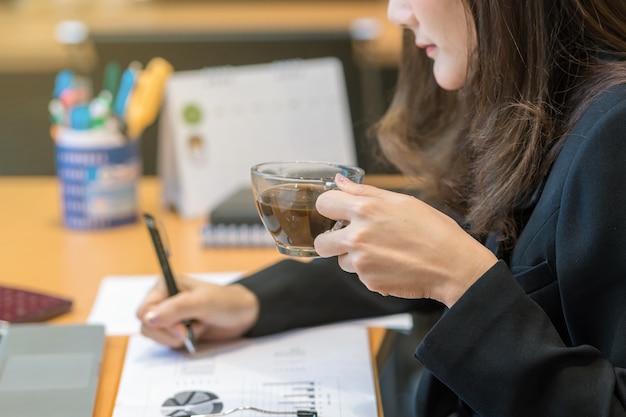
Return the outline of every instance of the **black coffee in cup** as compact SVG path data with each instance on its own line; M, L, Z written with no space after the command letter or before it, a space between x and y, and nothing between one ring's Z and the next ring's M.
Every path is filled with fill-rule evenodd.
M266 227L274 238L277 244L297 250L297 248L312 248L315 237L322 233L332 229L336 221L323 216L316 211L315 204L318 196L329 189L323 186L307 184L284 184L269 188L263 191L257 201L258 210Z
M364 171L358 167L330 162L308 161L285 161L283 162L264 162L251 167L251 183L258 211L266 228L271 234L276 244L278 251L286 255L302 257L318 257L314 245L315 238L322 233L330 231L342 224L321 215L316 209L316 201L320 194L336 188L335 179L337 174L341 174L358 184L363 182Z

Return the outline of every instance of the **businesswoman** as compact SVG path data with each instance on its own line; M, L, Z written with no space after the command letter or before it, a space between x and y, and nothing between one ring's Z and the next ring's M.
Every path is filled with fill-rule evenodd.
M626 2L609 0L389 0L389 18L407 32L396 94L388 111L376 128L384 154L404 172L422 176L428 182L421 200L338 178L340 191L329 191L318 199L318 209L328 217L350 221L346 228L319 236L314 245L324 258L307 264L286 260L224 289L184 278L182 294L167 300L164 288L152 289L138 312L145 334L171 347L182 346L181 318L196 318L195 337L202 339L255 336L344 319L418 309L431 300L445 306L445 313L416 347L415 356L429 372L429 386L441 384L450 394L437 398L427 395L419 410L440 410L442 415L517 416L626 416Z

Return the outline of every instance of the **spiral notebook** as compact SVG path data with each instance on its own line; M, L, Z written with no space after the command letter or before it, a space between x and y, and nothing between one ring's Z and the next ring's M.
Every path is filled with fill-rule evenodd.
M176 72L168 80L160 121L157 169L163 185L163 203L177 210L182 217L204 217L220 202L240 187L250 185L250 166L261 162L276 160L321 160L351 164L356 164L356 152L343 67L339 58L304 59L240 66L207 68L201 70Z
M245 186L238 189L219 203L210 211L207 224L201 226L201 237L202 245L206 247L245 247L274 246L274 241L263 225L257 211L252 190L250 187Z

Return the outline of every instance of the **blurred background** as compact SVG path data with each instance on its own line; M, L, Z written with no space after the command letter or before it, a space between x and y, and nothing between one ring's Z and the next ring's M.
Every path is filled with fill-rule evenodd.
M106 63L115 60L123 67L135 60L145 63L152 57L160 56L168 60L177 71L198 69L209 66L254 64L286 59L335 56L343 62L359 164L369 173L385 173L395 171L376 156L377 150L367 135L367 130L380 116L388 104L395 82L400 46L400 32L386 21L387 0L74 0L0 0L0 175L51 175L55 173L54 144L50 136L50 119L48 108L56 74L64 68L79 67L95 80L100 79ZM150 176L156 173L158 122L147 128L142 141L143 173ZM88 30L86 38L75 42L70 34L58 32L67 21L82 23Z

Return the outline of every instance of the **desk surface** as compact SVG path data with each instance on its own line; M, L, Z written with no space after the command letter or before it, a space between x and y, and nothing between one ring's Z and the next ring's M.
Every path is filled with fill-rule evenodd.
M66 230L60 222L59 186L55 177L0 177L0 199L2 206L0 221L0 284L17 286L71 297L74 301L73 311L54 320L55 323L73 323L86 321L102 278L107 275L158 274L159 270L145 227L140 223L107 230L89 232ZM179 272L255 271L284 258L273 248L237 249L206 249L201 247L199 229L204 219L183 220L175 214L162 208L160 201L160 187L157 178L148 177L142 179L139 190L140 210L151 212L162 219L167 229L173 253L172 267ZM95 417L111 417L127 342L127 337L114 336L107 339L96 406ZM370 333L372 352L377 350L385 332L379 329L372 329Z
M37 0L18 0L10 2L0 2L0 71L17 71L24 72L55 71L67 66L69 52L53 38L54 28L60 21L77 19L87 24L93 34L102 36L113 35L172 35L224 33L242 33L347 32L354 21L363 18L377 20L380 24L380 35L358 49L366 60L393 66L399 57L400 43L400 30L388 23L386 16L386 0L342 0L318 2L314 0L303 0L295 2L270 0L258 1L144 1L122 0L68 0L61 2L52 2Z

